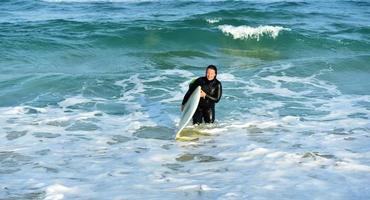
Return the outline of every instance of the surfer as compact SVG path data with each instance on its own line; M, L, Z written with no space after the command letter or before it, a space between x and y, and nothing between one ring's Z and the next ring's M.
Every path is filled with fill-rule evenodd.
M217 75L217 68L213 65L209 65L206 69L206 76L198 78L190 83L189 88L182 101L181 111L183 111L185 103L186 103L190 96L197 87L197 86L201 86L201 94L200 101L198 105L197 109L193 116L193 124L199 124L203 122L208 123L213 123L215 119L215 103L219 102L222 94L222 87L221 82L216 79Z

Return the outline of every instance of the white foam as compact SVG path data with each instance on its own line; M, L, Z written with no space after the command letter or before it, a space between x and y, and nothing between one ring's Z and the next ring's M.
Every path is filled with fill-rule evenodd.
M276 102L262 101L264 100L258 102L262 105L260 105L250 109L249 111L254 114L256 115L263 116L267 114L272 116L276 115L275 113L270 110L273 110L277 108L280 108L284 106L284 103L282 102Z
M166 77L161 75L162 76L156 76L152 78L145 79L141 82L147 83L150 82L148 83L153 82L162 81L166 79Z
M247 89L246 93L250 92L253 93L262 93L273 94L279 96L301 98L302 96L311 94L318 90L322 91L323 90L327 91L327 94L334 95L339 95L341 94L335 85L329 83L319 79L315 77L319 74L315 74L307 77L299 77L289 76L285 75L284 71L294 66L290 65L274 66L263 69L260 73L254 75L252 79L247 83L246 89ZM292 90L286 86L287 83L292 84L304 85L297 91ZM261 76L261 73L279 73L280 71L282 75L276 76L278 75ZM261 84L260 81L262 80L268 84ZM304 90L300 90L301 88L305 88Z
M342 171L349 172L347 173L359 172L363 172L370 173L370 166L366 165L359 164L355 163L351 163L340 161L342 162L337 162L336 169Z
M11 115L15 115L24 114L28 112L30 108L31 109L32 109L40 113L44 113L48 111L47 110L46 108L39 108L27 106L15 106L17 107L8 108L3 111L3 114Z
M368 149L369 111L367 106L370 101L370 95L342 95L331 82L322 81L314 75L300 78L283 74L284 70L294 67L292 64L282 66L266 67L248 79L237 72L220 73L219 79L226 82L228 95L235 95L236 100L242 102L243 107L230 107L225 98L219 103L225 110L217 108L217 119L223 123L215 127L208 125L200 128L211 135L200 137L199 141L184 143L168 140L142 138L136 134L139 129L149 126L154 127L163 126L163 122L178 119L181 111L174 109L174 102L181 100L193 74L185 70L165 70L161 76L144 79L138 74L115 83L121 87L122 93L128 92L126 98L113 100L132 108L127 114L115 116L82 110L66 112L64 108L73 105L95 101L81 96L69 97L57 106L45 107L35 114L28 114L26 105L12 108L0 108L0 150L5 158L10 160L20 172L2 175L7 181L0 184L2 188L13 188L20 191L33 187L40 188L41 195L48 199L103 199L109 196L113 199L135 199L139 193L141 199L184 199L204 197L224 199L252 199L256 198L269 199L277 198L306 199L350 199L352 194L361 199L368 199L367 189L370 178L370 155ZM164 80L176 79L176 85L165 84L161 89L166 96L156 99L155 103L146 101L146 89L150 94L151 83ZM261 91L266 88L271 89L272 96L285 87L299 83L299 91L288 90L293 95L288 98L266 98L262 95L254 95L253 91ZM280 116L279 111L283 110L290 102L321 113L312 115L308 114ZM92 131L75 131L65 130L76 121L94 123L100 129ZM62 135L58 139L34 137L33 133L39 131ZM166 119L158 123L151 112L150 105L159 112L155 115L171 115L171 119ZM11 140L6 138L24 130L28 131L26 135ZM308 97L303 94L310 91L325 94L322 96ZM229 85L241 88L236 91L229 91ZM184 155L189 155L189 160L177 159ZM159 108L158 105L166 101L171 102ZM172 127L162 130L170 134ZM10 169L4 165L0 169L4 171ZM251 190L245 190L245 185L251 185ZM160 129L153 130L153 134L159 134ZM241 117L233 115L239 111ZM247 99L251 104L243 104ZM122 188L127 189L122 194Z
M232 74L228 73L221 73L217 75L217 79L221 81L232 82L237 81L236 77Z
M329 114L321 118L321 120L327 120L340 119L347 118L347 116L358 113L368 113L367 110L362 107L358 106L357 107L357 103L362 101L366 102L370 102L370 96L366 95L361 96L349 95L341 95L343 96L333 98L329 101L322 102L322 106L316 109L323 111L327 111L331 114Z
M139 162L146 164L163 163L167 161L171 161L173 158L173 156L169 154L157 154L153 155L147 158L139 159Z
M78 191L77 188L66 187L66 186L59 184L53 184L55 185L48 186L46 189L46 195L45 200L60 200L64 199L66 194L72 194L77 192Z
M286 116L281 119L282 121L282 122L288 123L286 124L295 124L299 122L300 122L300 117L294 116Z
M136 96L142 95L142 93L146 91L146 87L143 82L145 81L139 78L139 74L136 74L131 76L127 79L122 80L114 82L116 83L114 84L123 88L121 94L120 100L125 101L130 101L134 100ZM131 83L135 87L129 87Z
M280 87L280 85L282 84L278 83L279 84L272 88L266 88L258 86L260 85L254 84L253 83L252 87L247 87L248 91L254 93L260 93L273 94L277 96L281 96L288 97L296 96L297 94L297 93L290 90L289 89Z
M175 75L187 78L190 78L195 76L194 73L190 72L191 71L176 69L172 69L174 70L165 70L163 71L163 75Z
M163 103L177 102L182 100L184 96L186 91L184 93L184 90L180 90L182 91L171 91L170 94L171 98L166 99L159 101Z
M235 159L238 161L243 161L253 159L256 157L264 156L270 152L268 149L262 148L255 148L257 149L253 149L253 150L241 153L239 158Z
M159 102L166 103L181 101L182 100L186 92L189 87L189 82L190 84L191 80L189 80L182 82L180 85L181 90L172 90L169 92L169 96L170 94L171 98L164 99Z
M264 73L268 72L273 73L279 72L283 72L289 69L296 67L296 66L290 63L287 64L275 65L274 66L266 67L262 69L261 69L260 73Z
M58 103L58 105L62 106L63 107L67 107L79 104L91 102L91 99L88 99L82 96L83 95L77 95L79 96L75 96L67 98L64 100Z
M205 20L210 24L212 24L217 23L221 21L221 18L210 18Z
M235 39L257 39L257 41L259 41L261 37L265 35L273 38L275 39L279 34L281 30L290 31L290 29L279 26L260 26L256 27L244 26L221 25L217 27L226 35L230 35Z
M181 186L176 188L175 190L186 191L200 191L198 192L205 191L213 191L218 189L214 188L213 188L207 185L202 184L200 185L187 185Z

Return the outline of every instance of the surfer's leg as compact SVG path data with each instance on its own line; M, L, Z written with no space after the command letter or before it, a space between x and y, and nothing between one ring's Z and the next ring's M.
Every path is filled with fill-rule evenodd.
M215 119L215 108L213 107L211 108L212 114L211 123L214 123Z
M212 108L207 108L209 109L204 109L203 114L204 119L205 123L213 123L214 121L214 113Z
M193 118L193 124L201 124L202 122L202 109L201 111L198 107L196 111L194 114L192 120Z

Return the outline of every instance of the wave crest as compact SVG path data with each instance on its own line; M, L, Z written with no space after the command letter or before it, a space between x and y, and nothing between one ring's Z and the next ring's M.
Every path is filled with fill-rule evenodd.
M230 35L235 39L257 39L258 42L262 36L266 35L275 39L279 34L279 32L283 30L289 31L292 29L282 27L280 26L260 26L256 27L244 26L243 26L221 25L217 27L225 34L229 36Z

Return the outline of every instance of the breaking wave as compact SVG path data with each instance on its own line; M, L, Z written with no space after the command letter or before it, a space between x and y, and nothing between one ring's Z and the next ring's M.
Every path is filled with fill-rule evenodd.
M258 42L262 36L267 36L271 37L275 39L279 34L282 30L289 31L292 29L282 27L280 26L260 26L256 27L244 26L221 25L217 27L225 34L229 36L230 35L235 39L257 39Z

